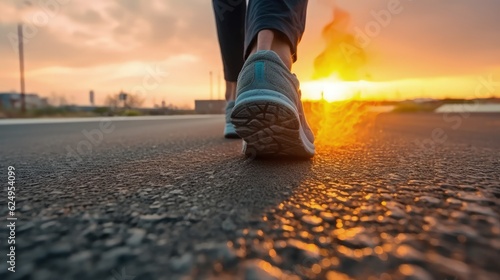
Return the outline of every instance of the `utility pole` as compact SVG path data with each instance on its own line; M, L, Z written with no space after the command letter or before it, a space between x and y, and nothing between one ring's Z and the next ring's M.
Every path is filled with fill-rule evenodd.
M23 40L23 36L22 23L18 23L18 31L19 51L20 72L20 86L21 110L22 113L25 113L26 109L25 102L25 86L24 69L24 65Z
M212 79L213 81L212 77L213 75L212 71L209 72L210 84L210 100L214 99L213 98L213 83Z
M221 76L219 72L218 77L218 100L219 100L221 99L220 94L221 96Z

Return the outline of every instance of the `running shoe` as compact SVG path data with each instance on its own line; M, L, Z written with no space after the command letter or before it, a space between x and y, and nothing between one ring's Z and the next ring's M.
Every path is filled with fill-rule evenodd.
M235 103L235 101L228 101L226 105L225 114L225 120L224 137L227 138L240 138L236 132L233 124L231 123L230 116Z
M237 134L244 139L243 152L248 156L290 156L310 158L315 154L314 136L306 120L301 100L301 94L299 88L299 82L296 76L292 74L276 53L272 51L258 51L247 59L238 78L236 100L230 118Z

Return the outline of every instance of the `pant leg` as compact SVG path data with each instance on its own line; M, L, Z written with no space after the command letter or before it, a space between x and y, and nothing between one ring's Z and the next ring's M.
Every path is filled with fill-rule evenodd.
M246 8L246 0L212 0L213 7L215 18L220 49L222 57L224 72L225 81L236 82L244 62L244 31Z
M251 50L250 47L256 39L258 32L264 29L269 29L277 31L283 34L289 41L292 52L294 63L297 58L297 47L302 37L305 27L307 7L308 0L249 0L249 5L247 13L246 22L245 47L245 57L247 57Z

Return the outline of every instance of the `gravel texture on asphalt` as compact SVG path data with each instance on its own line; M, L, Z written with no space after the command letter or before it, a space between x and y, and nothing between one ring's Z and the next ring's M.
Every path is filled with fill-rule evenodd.
M84 132L99 128L99 122L70 124L18 125L0 126L1 166L5 183L7 165L16 166L16 273L6 271L7 228L1 226L2 255L0 265L0 279L262 279L500 279L500 115L471 115L456 128L436 114L380 115L376 122L346 146L319 146L313 160L249 160L240 154L241 142L222 138L223 118L219 116L201 119L133 121L112 122L113 130L89 141ZM446 141L428 142L440 127L446 136ZM1 206L0 215L6 224L7 207Z

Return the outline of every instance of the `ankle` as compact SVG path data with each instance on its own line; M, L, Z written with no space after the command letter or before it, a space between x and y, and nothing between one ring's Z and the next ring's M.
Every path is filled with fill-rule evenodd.
M235 100L236 92L236 87L237 83L236 82L226 81L226 88L225 97L226 101L230 101Z
M285 36L278 32L271 30L260 30L257 36L257 39L252 49L251 54L261 50L271 50L275 52L281 59L288 68L291 69L292 63L292 55L291 48L288 41Z

